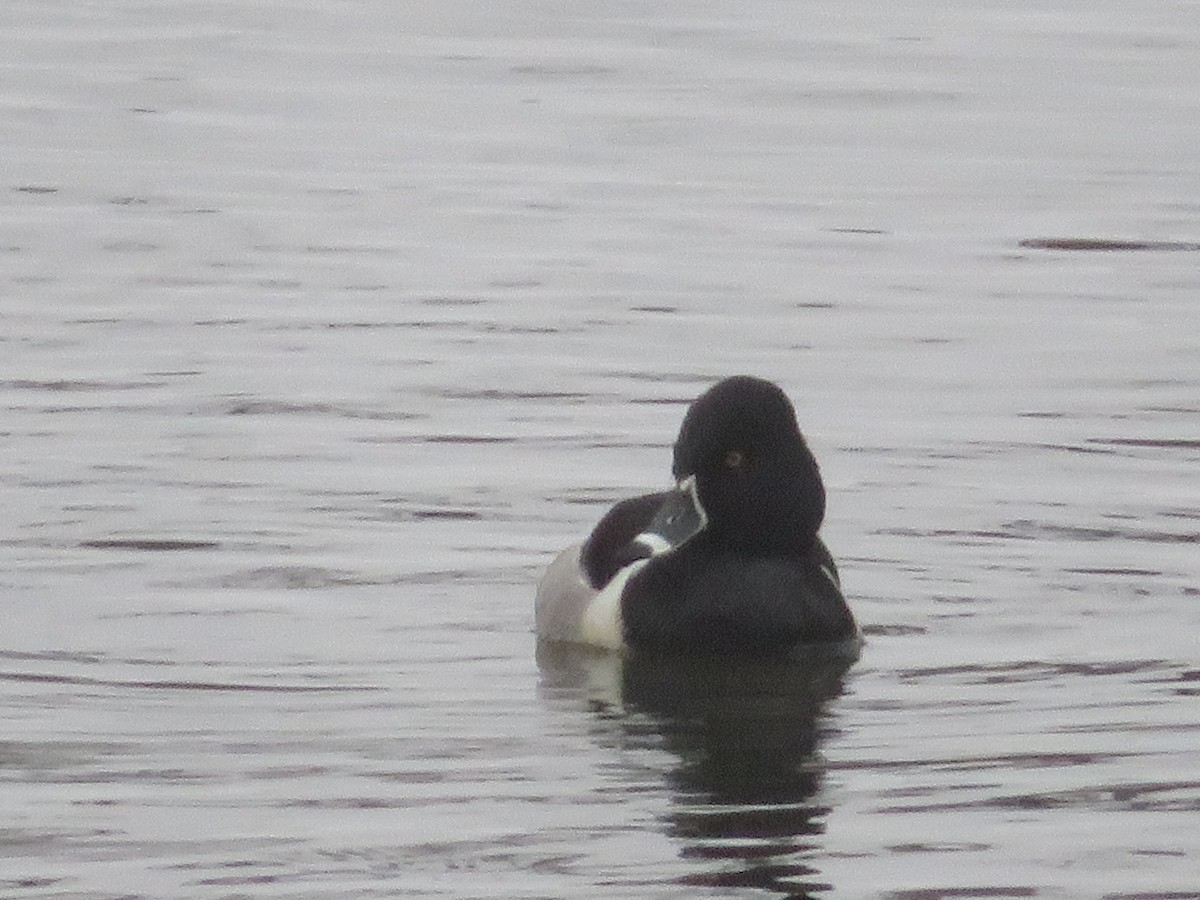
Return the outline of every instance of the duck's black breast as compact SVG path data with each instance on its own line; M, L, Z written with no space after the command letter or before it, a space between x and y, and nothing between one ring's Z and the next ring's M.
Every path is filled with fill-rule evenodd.
M667 497L668 493L655 493L635 497L618 502L603 516L583 545L580 557L580 565L589 584L596 590L602 589L621 568L638 558L648 557L649 551L644 546L634 543L634 539L647 528Z
M857 634L857 627L841 593L831 557L818 539L809 551L795 556L752 556L711 550L700 543L655 558L632 577L622 594L622 614L625 637L631 647L694 652L727 651L773 652L803 644L845 640Z

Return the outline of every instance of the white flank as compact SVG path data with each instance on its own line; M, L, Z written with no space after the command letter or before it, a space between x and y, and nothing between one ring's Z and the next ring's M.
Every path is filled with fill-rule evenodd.
M621 614L621 596L625 585L632 576L649 561L643 559L635 561L621 569L589 603L580 626L580 640L589 645L618 651L624 648Z

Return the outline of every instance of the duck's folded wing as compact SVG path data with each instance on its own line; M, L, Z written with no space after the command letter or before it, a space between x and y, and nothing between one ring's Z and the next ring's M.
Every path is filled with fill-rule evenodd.
M582 547L580 568L593 587L597 589L603 588L619 571L637 559L650 556L652 551L635 540L649 525L667 498L668 493L655 493L627 499L616 503L598 523Z

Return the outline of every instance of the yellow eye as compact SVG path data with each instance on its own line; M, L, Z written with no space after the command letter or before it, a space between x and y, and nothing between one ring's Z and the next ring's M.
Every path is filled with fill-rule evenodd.
M745 456L740 450L729 450L725 457L725 462L726 466L732 469L740 468L745 463Z

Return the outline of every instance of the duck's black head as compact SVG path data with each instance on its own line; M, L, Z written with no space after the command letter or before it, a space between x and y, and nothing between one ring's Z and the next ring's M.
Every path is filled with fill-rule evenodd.
M749 376L735 376L719 382L690 404L674 446L673 475L682 484L694 484L695 495L703 509L704 528L697 536L737 552L757 554L800 553L812 545L824 516L825 494L816 460L801 435L791 402L779 387L769 381Z

